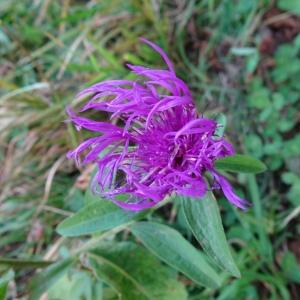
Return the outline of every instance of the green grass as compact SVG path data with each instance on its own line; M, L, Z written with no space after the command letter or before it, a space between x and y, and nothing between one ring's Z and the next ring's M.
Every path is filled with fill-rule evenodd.
M291 11L280 11L268 17L272 1L258 1L196 0L183 2L161 1L120 0L102 1L22 1L13 0L0 2L0 160L1 164L0 187L0 255L7 259L32 260L52 259L58 260L74 250L84 239L64 239L55 232L55 228L62 220L82 207L90 171L83 169L77 170L73 163L65 158L65 153L85 137L64 122L66 105L78 106L75 96L82 88L100 80L131 77L124 65L127 61L150 66L162 66L161 59L137 40L141 35L161 45L175 62L177 72L190 86L200 112L213 118L224 112L227 118L227 136L241 153L246 153L263 160L269 170L258 177L242 174L232 178L237 188L255 205L246 213L240 212L221 199L222 215L227 236L235 251L235 257L242 274L241 280L227 278L221 288L216 290L200 288L182 278L191 299L299 299L300 267L299 247L300 181L299 89L300 61L300 35L295 32L288 37L284 36L285 23L281 24L283 38L275 38L276 24L282 20L293 20L299 24L299 7L294 8L280 2L280 7ZM36 269L16 269L8 294L27 298L31 280ZM186 225L179 207L173 206L172 210L168 207L154 217L169 221L185 235ZM98 287L95 278L86 276L87 267L83 264L76 266L75 279L63 279L66 288L84 278L95 294ZM264 34L266 27L274 43L272 51L263 51L262 46L266 38ZM8 268L0 262L0 275ZM128 239L126 235L118 235L118 239ZM113 292L104 286L107 295ZM59 281L56 288L62 288L63 284Z

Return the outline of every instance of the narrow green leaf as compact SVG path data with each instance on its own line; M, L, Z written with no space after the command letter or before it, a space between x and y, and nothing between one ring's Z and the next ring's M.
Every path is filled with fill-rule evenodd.
M234 261L229 248L223 228L218 206L213 194L208 191L203 199L182 198L183 207L187 222L194 235L208 255L217 263L219 267L223 268L236 277L240 277L240 273Z
M227 119L225 115L221 113L217 116L216 120L218 124L218 125L215 132L216 136L223 136L227 125Z
M7 287L9 283L14 277L14 271L11 269L4 274L0 277L0 300L5 300L6 298Z
M112 52L108 50L104 47L100 45L98 41L93 41L93 44L102 57L113 67L118 70L122 69L121 68L121 65L117 58Z
M73 262L73 258L68 258L60 261L59 262L52 265L48 268L42 271L35 276L31 281L29 292L29 300L36 300L40 299L40 296L45 292L56 282L69 270Z
M136 299L141 300L187 300L187 294L182 283L176 281L176 272L166 266L162 265L158 259L142 247L130 242L103 242L97 249L92 251L89 255L90 264L97 276L111 286L118 295L112 299L132 300Z
M77 236L89 234L94 233L99 231L108 230L120 225L126 223L136 216L137 213L130 211L125 211L123 210L113 203L105 200L100 200L92 202L80 210L74 215L64 220L57 228L58 233L64 236Z
M260 173L266 171L266 167L264 163L257 159L250 156L237 154L235 155L226 157L219 159L215 161L215 165L216 169L224 171L236 172L249 173Z
M0 265L11 267L15 269L30 268L43 268L48 266L53 263L52 261L38 260L34 260L18 259L14 259L4 258L0 257Z
M257 51L257 49L256 48L248 47L232 47L230 50L230 51L233 55L240 56L247 56L254 55Z
M204 256L187 241L183 237L179 232L165 225L149 222L142 222L131 225L131 229L134 235L141 240L144 245L152 252L166 263L185 274L188 277L197 283L204 286L213 288L220 287L221 279L211 266L207 262Z
M248 187L250 194L251 199L253 203L253 209L255 220L252 225L252 230L257 232L259 241L258 249L263 260L265 260L270 263L273 261L273 253L272 244L269 237L267 230L267 226L265 226L266 223L264 215L263 207L261 199L260 190L258 184L254 175L249 173L248 178Z

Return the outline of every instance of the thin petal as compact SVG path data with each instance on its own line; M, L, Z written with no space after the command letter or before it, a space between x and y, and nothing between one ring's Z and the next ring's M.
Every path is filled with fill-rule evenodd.
M215 178L219 184L225 196L228 200L230 202L236 206L244 210L251 206L251 203L235 194L232 187L228 181L222 176L216 172L213 172L213 174Z
M184 126L184 127L179 130L175 136L175 140L178 139L179 136L186 134L212 132L214 131L216 126L216 122L212 120L203 118L199 118L201 119L196 119L191 121ZM194 127L197 127L192 130L190 129Z
M95 121L90 119L77 116L70 108L67 108L67 112L69 116L71 121L76 125L78 129L84 128L91 131L100 132L104 133L107 132L122 132L122 129L110 123L105 122L101 122Z
M167 65L170 71L174 74L175 74L175 72L174 67L172 63L165 52L164 52L162 48L161 48L157 45L151 42L144 38L140 38L141 41L147 44L151 47L157 52L159 53Z

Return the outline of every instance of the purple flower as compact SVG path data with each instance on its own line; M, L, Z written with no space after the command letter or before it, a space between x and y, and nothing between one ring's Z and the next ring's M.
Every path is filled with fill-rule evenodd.
M214 177L214 187L221 188L229 201L242 209L246 208L248 203L236 195L228 181L214 169L214 160L233 154L234 150L231 144L222 137L216 137L217 123L213 120L200 117L197 111L190 92L186 84L176 76L172 63L161 48L145 39L140 39L161 55L169 69L152 69L140 66L128 65L131 70L139 76L139 80L110 80L98 83L80 92L78 97L90 96L90 100L84 105L80 113L91 109L110 113L112 119L121 126L110 123L96 121L76 115L72 110L68 109L69 120L73 122L78 130L83 128L97 133L97 136L87 139L74 150L68 153L68 158L74 158L78 164L93 162L97 164L97 172L92 183L93 192L111 201L123 208L130 210L140 210L154 206L174 191L179 195L201 198L210 188L204 178L204 173L208 172ZM80 160L84 151L83 160Z

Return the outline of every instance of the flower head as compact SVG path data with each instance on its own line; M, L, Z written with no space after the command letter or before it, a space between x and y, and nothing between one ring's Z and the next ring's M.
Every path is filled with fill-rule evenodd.
M68 153L68 158L74 158L78 164L93 162L97 164L97 172L92 183L93 192L111 200L122 208L132 210L141 210L155 205L173 192L181 195L199 198L203 197L209 188L204 177L204 172L209 172L214 178L215 182L214 187L221 188L228 200L238 207L243 208L247 207L247 202L236 195L228 181L214 169L214 160L233 154L234 150L231 144L222 137L216 137L217 123L213 120L199 116L188 87L181 79L176 76L173 65L162 49L153 43L142 38L143 42L147 44L160 54L167 65L167 69L152 69L140 66L128 65L131 70L139 76L139 80L111 80L98 83L78 93L80 97L89 96L89 100L79 112L90 110L104 111L111 114L111 118L123 124L119 126L110 123L97 121L78 116L68 108L69 120L73 122L78 130L82 128L95 132L100 135L87 139L76 148Z

